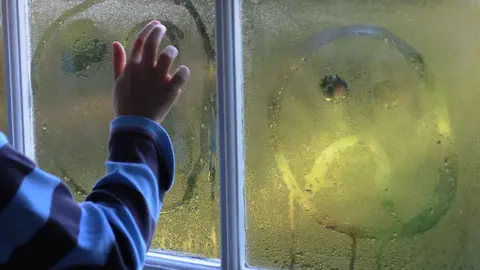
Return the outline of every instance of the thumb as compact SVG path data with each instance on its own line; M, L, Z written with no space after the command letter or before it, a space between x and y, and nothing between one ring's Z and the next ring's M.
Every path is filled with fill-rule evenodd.
M113 59L114 77L115 81L116 81L123 71L126 65L126 54L123 46L117 41L112 44L113 52Z

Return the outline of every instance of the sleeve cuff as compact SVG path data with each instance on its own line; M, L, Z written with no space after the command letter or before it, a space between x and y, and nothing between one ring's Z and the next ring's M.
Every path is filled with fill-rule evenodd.
M175 163L173 146L170 138L166 130L157 123L150 119L144 117L134 116L119 116L112 121L110 127L110 131L113 132L117 130L128 129L134 128L137 129L142 129L148 132L160 147L161 154L165 159L168 168L172 170L172 180L166 191L169 191L173 185L175 172Z
M6 136L3 132L0 132L0 148L1 148L7 144L8 144L8 140Z

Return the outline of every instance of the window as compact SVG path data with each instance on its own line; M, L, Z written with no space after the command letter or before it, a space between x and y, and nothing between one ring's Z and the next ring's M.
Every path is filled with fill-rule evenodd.
M7 90L13 96L8 116L14 125L14 146L34 156L42 167L62 177L81 201L94 182L103 175L109 122L113 116L110 107L111 77L110 42L121 39L128 48L136 31L144 22L154 18L163 20L170 30L169 42L179 47L182 61L195 71L185 93L165 124L173 139L178 167L175 187L167 198L147 264L149 269L219 269L241 269L245 268L288 269L478 269L478 204L475 199L480 190L477 180L480 175L480 127L477 123L480 75L480 36L473 26L480 24L480 5L475 1L365 1L215 0L127 1L123 0L71 1L47 0L2 1L5 17L24 18L28 10L30 25L12 19L5 36L6 51L15 56L4 63L9 80ZM30 52L31 66L26 57ZM33 104L33 114L28 113Z

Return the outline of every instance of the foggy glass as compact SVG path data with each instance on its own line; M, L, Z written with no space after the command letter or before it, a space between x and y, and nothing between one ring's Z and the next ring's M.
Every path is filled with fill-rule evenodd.
M255 266L279 269L477 269L480 264L477 254L480 235L475 227L480 218L478 201L480 168L480 127L477 123L480 81L480 34L471 26L480 24L480 3L476 1L360 1L348 0L334 1L244 0L243 5L244 27L246 158L247 250L248 263Z

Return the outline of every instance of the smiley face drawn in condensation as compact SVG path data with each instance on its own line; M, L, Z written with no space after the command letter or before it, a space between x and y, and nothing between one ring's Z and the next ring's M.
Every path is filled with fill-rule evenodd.
M375 238L382 234L392 237L408 237L423 232L432 228L448 210L456 190L456 156L452 144L453 139L450 132L446 132L449 128L448 111L437 95L426 96L430 98L432 108L418 118L411 120L422 126L428 126L430 129L413 128L409 132L424 132L428 129L431 134L427 135L422 135L418 138L431 138L431 143L435 144L435 138L445 138L445 145L439 147L439 153L443 156L433 164L442 163L437 173L431 173L429 181L421 181L416 176L412 178L413 183L432 184L435 191L425 204L417 204L417 207L410 207L411 213L399 219L398 215L402 210L402 202L394 199L388 199L393 194L395 198L395 185L390 186L392 181L398 181L398 176L392 180L392 172L389 164L392 157L392 149L384 150L383 146L386 142L381 129L377 129L377 134L368 134L370 127L366 126L362 129L350 130L357 135L342 137L335 140L326 139L332 143L325 145L312 145L307 148L325 147L314 152L319 154L305 176L294 175L290 168L291 161L287 159L287 149L282 145L280 133L272 134L277 152L277 161L283 180L298 202L316 220L325 225L326 219L325 204L316 205L311 199L323 189L333 190L335 186L326 176L328 171L332 169L332 163L337 161L342 163L342 153L351 148L361 145L363 149L369 151L376 161L377 168L371 167L365 169L377 170L377 175L371 179L381 192L385 191L385 196L381 196L378 202L380 208L390 214L396 225L391 226L387 225L374 228L365 228L357 230L357 237ZM363 33L374 37L388 35L408 61L420 66L415 69L429 91L435 91L431 78L426 77L429 73L420 55L412 48L393 36L389 31L376 27L356 25L337 29L339 33L335 33L335 29L324 30L326 41L333 42L332 36L343 37L345 33ZM385 107L394 108L404 95L392 81L383 79L372 85L371 98ZM286 78L281 95L272 97L272 107L281 110L283 97L294 99L296 90L309 91L305 88L294 87L296 75L313 56L307 55ZM346 224L337 219L334 226L326 226L338 231L346 233ZM290 126L286 124L279 125L277 121L281 121L278 117L283 114L277 113L271 115L271 127ZM325 45L325 40L322 41L319 34L315 34L316 39L321 46ZM329 114L324 114L324 121L332 121ZM331 106L349 106L341 102ZM393 127L397 122L390 120ZM402 145L402 139L395 144ZM353 91L357 90L352 82ZM444 155L446 162L441 163ZM359 96L365 93L355 92ZM279 129L270 129L275 133ZM324 137L328 135L323 129ZM296 141L297 149L300 142ZM330 133L335 137L337 133ZM358 178L358 182L364 181ZM432 158L439 156L435 154Z

